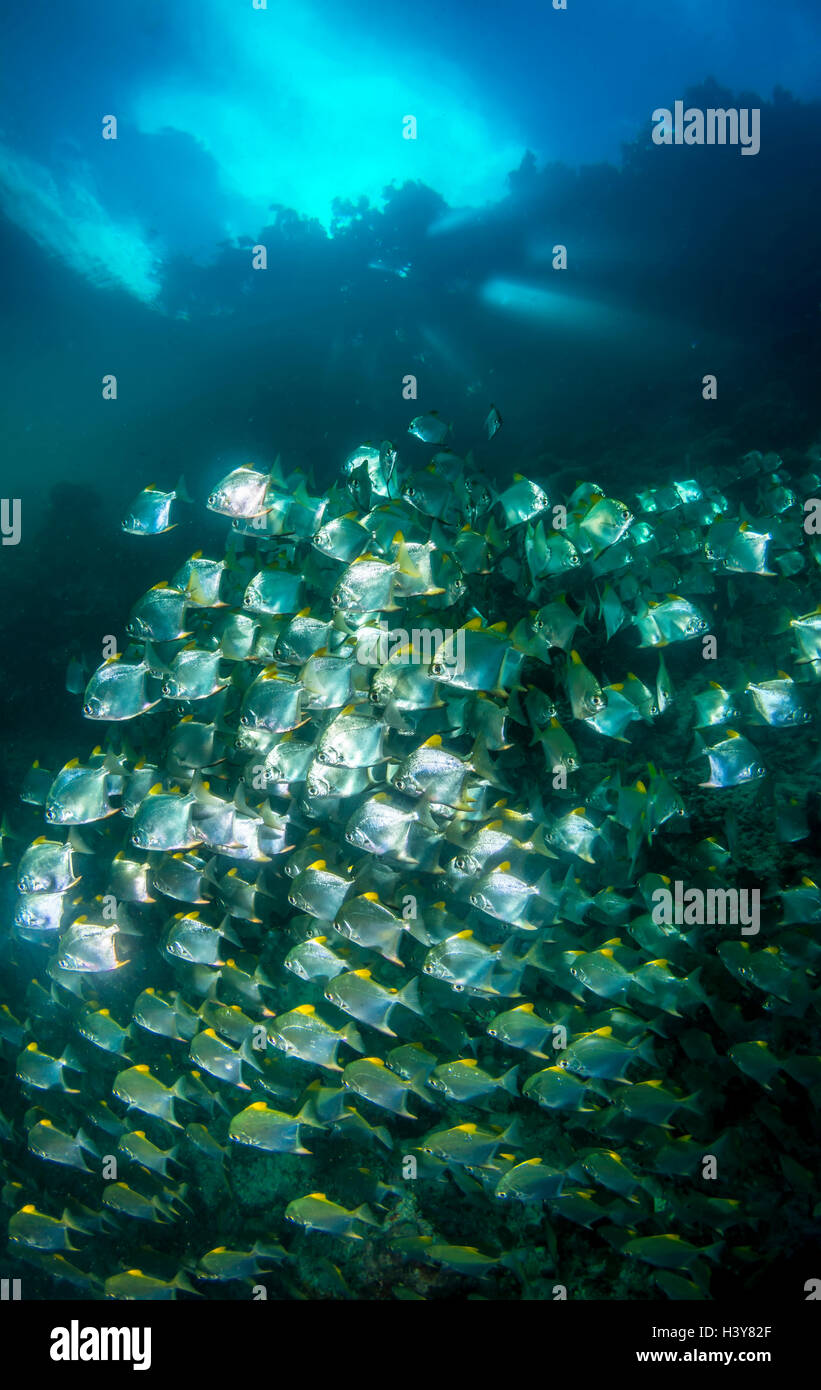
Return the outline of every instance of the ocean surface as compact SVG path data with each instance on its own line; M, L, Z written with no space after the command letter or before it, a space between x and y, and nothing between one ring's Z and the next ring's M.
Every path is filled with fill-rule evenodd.
M0 715L1 1268L34 1298L533 1299L719 1299L817 1276L821 766L819 681L821 214L820 10L811 0L691 0L665 8L642 0L393 7L192 3L121 8L80 0L66 9L8 8L0 21L0 492L3 500ZM443 694L427 659L412 655L397 694L353 650L370 620L412 632L468 632L461 665ZM191 584L178 628L127 622L140 598L198 553L225 565L211 603ZM654 890L757 892L756 931L702 917L655 922ZM88 717L96 670L113 656L137 671L124 714ZM133 839L142 800L158 795L195 803L183 832ZM340 1035L329 1054L289 1050L277 1020L302 1007ZM72 759L95 772L100 802L47 818ZM20 859L39 835L62 848L64 876L21 889ZM147 487L179 495L152 535L122 525ZM206 875L192 897L156 886L174 855L193 856ZM187 648L216 656L212 688L168 684ZM566 1067L561 1054L606 1029L625 1055ZM518 1008L553 1030L508 1043L490 1028ZM266 702L275 676L299 686L297 713L280 723ZM236 1117L254 1105L300 1122L252 1137ZM344 712L371 722L347 728L328 783L322 738ZM245 466L266 477L256 505L218 488ZM469 932L483 955L439 973L443 944ZM175 948L174 921L196 910L214 939ZM253 773L275 749L307 748L300 771ZM405 820L355 835L374 797ZM317 938L335 958L295 969L285 956ZM178 752L184 719L205 729L208 755ZM168 1092L136 1095L123 1073L138 1066ZM166 1002L165 1023L141 1021L146 989ZM319 528L346 519L355 532L322 548ZM297 614L316 621L315 645L293 635ZM292 884L318 863L334 882ZM490 825L503 839L479 853L474 838ZM359 999L364 974L389 996ZM254 619L254 642L240 653L240 624ZM258 571L275 596L247 595ZM153 1153L128 1151L144 1131Z

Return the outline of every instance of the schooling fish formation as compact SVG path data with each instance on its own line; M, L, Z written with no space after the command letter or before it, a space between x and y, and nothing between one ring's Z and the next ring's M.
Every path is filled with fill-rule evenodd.
M317 496L299 469L237 467L214 488L207 505L231 524L224 556L196 554L134 604L125 647L90 676L82 711L101 727L97 748L54 772L35 765L21 793L35 836L16 858L16 901L3 943L2 1050L16 1072L3 1123L9 1254L35 1266L48 1288L119 1298L226 1296L432 1297L475 1288L500 1297L613 1296L709 1297L717 1274L748 1287L803 1247L814 1218L812 1109L821 1099L818 962L817 714L821 651L817 540L805 522L805 500L821 490L814 471L794 480L778 457L757 455L617 500L589 481L562 498L519 474L501 488L450 449L412 468L387 444L356 448L330 491ZM149 491L132 511L138 535L164 529L172 495ZM448 433L435 415L413 421L414 451Z

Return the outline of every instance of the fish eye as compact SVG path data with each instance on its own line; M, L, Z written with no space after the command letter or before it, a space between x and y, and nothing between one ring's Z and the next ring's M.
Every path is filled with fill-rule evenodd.
M454 992L463 992L463 986L459 983L452 983L452 988Z
M209 495L208 502L208 506L213 506L217 504L219 500L218 495L219 494L213 493Z
M440 662L433 662L431 665L431 673L438 676L444 674L446 669L444 663Z
M250 607L253 601L253 595L246 593L243 597L243 606Z
M423 966L423 972L429 974L433 972L433 966L426 962Z
M570 561L571 565L576 566L580 565L580 558L578 554L574 552L570 557Z

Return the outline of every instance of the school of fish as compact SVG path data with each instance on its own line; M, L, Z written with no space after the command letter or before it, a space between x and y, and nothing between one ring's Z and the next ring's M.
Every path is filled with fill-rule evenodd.
M635 1297L709 1298L720 1273L742 1283L790 1254L818 1217L811 1113L821 1102L817 773L821 618L812 498L821 494L819 450L798 470L761 453L615 498L595 482L579 482L566 496L517 473L501 484L447 446L451 428L434 413L413 419L401 456L391 443L357 447L322 494L298 467L242 465L216 483L206 505L227 523L224 555L195 554L134 603L121 643L90 676L81 701L94 749L56 769L34 766L4 824L2 859L16 889L2 938L3 1193L8 1255L52 1297L403 1297L607 1297L636 1270ZM183 480L172 493L144 488L122 526L141 539L167 531L175 501L190 502ZM696 907L714 889L760 894L760 921L707 921ZM679 886L697 905L680 921L656 909Z

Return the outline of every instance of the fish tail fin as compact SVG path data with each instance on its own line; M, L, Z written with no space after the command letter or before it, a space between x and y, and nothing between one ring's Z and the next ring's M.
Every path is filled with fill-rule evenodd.
M518 1095L518 1064L514 1064L500 1079L500 1083L503 1089L513 1095Z
M420 987L418 978L414 978L400 990L397 996L397 1001L410 1010L420 1016L424 1017L423 1008L420 993Z
M364 1053L366 1049L363 1040L359 1031L353 1023L348 1023L342 1030L342 1036L348 1045L360 1053Z
M500 1139L506 1144L513 1146L520 1146L523 1142L523 1131L520 1119L517 1116L505 1130Z
M373 1226L380 1227L381 1223L367 1204L362 1204L354 1210L353 1215L359 1220Z

